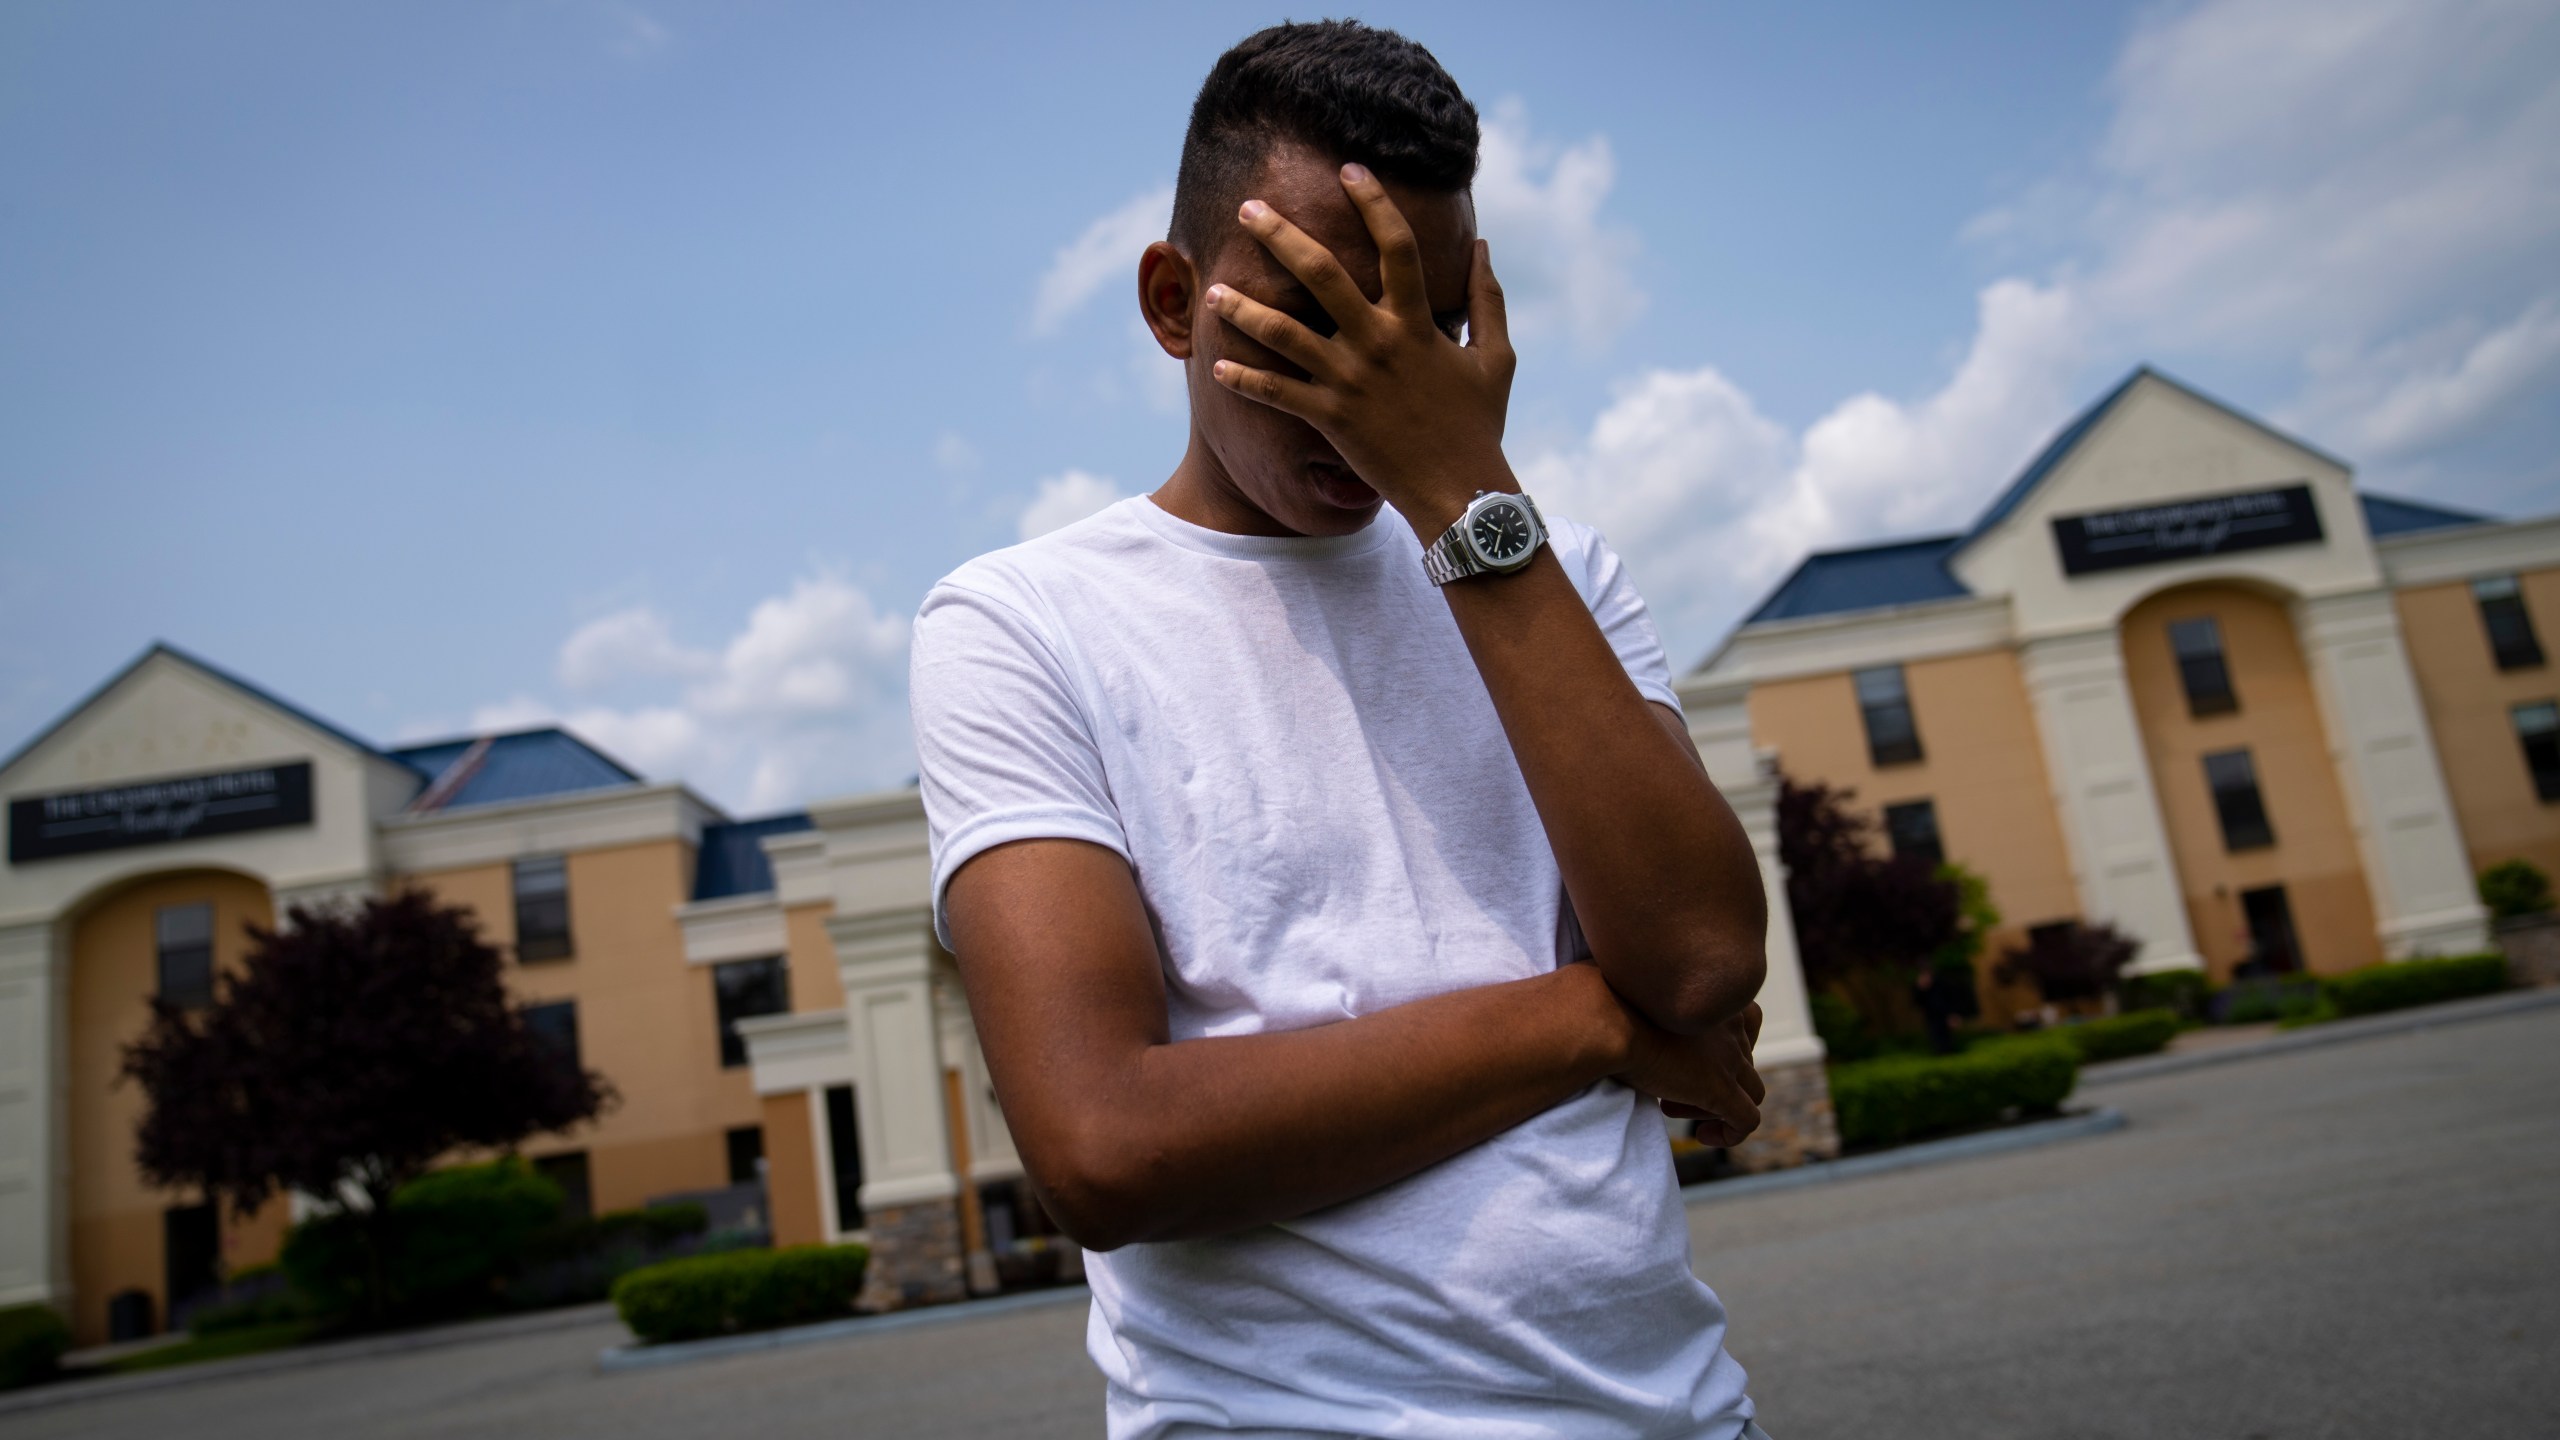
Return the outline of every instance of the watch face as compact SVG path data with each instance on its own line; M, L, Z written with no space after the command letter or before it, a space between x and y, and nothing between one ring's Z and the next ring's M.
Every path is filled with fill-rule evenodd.
M1523 558L1531 548L1534 534L1529 516L1524 507L1515 501L1505 500L1484 505L1470 522L1469 535L1474 548L1487 563L1498 566L1508 565Z

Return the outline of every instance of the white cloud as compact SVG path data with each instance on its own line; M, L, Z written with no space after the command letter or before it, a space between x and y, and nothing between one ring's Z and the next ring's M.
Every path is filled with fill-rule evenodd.
M740 631L717 649L687 647L676 640L663 618L642 606L579 626L563 644L556 669L564 689L581 692L619 686L631 703L558 706L525 694L482 707L471 716L477 732L558 722L655 780L685 780L724 803L752 812L896 782L911 764L904 703L904 675L909 626L905 616L880 611L864 591L840 577L823 575L797 580L788 592L759 602Z
M1017 520L1020 539L1028 541L1088 517L1124 497L1112 480L1076 468L1040 480L1034 497L1025 507Z
M1583 440L1530 457L1523 478L1612 534L1656 608L1675 658L1689 660L1808 549L1960 526L2098 386L2147 359L2168 359L2213 389L2245 381L2275 419L2357 462L2368 481L2424 471L2432 452L2560 411L2560 306L2551 258L2560 246L2560 7L2500 0L2209 0L2149 15L2131 34L2108 82L2113 111L2102 141L2080 166L2041 181L1965 227L1964 239L2007 256L2012 272L1980 291L1974 337L1947 381L1912 400L1856 394L1793 435L1767 419L1721 369L1654 371L1626 385ZM1593 181L1563 182L1561 159L1549 189L1588 194ZM1488 132L1487 169L1514 140Z
M1031 330L1034 335L1051 335L1107 285L1118 280L1134 288L1138 258L1147 245L1167 237L1174 191L1169 185L1146 190L1094 221L1074 240L1057 251L1037 286L1032 309Z
M1562 333L1587 352L1596 351L1641 314L1647 300L1631 273L1640 247L1632 231L1602 222L1600 212L1615 182L1615 159L1605 135L1561 148L1532 136L1525 106L1516 98L1503 100L1485 121L1474 193L1480 233L1488 239L1516 338L1531 339Z

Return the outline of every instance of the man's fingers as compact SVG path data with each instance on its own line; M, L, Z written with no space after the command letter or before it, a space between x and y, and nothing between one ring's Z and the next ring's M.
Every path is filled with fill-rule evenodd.
M1756 1001L1747 1005L1743 1014L1745 1020L1749 1045L1754 1048L1763 1027L1765 1017L1761 1006Z
M1211 286L1205 297L1213 310L1236 329L1315 376L1330 370L1325 341L1295 319L1223 285Z
M1338 324L1346 330L1368 326L1373 308L1335 255L1258 199L1247 199L1240 208L1240 222L1278 261L1303 283Z
M1499 356L1506 367L1514 362L1507 329L1507 313L1502 289L1492 270L1489 255L1489 242L1479 238L1474 242L1468 286L1468 346Z
M1319 424L1323 397L1319 390L1306 382L1221 359L1213 365L1213 378L1238 394Z
M1389 309L1409 324L1429 324L1431 316L1418 244L1412 229L1382 185L1365 167L1355 163L1343 165L1340 176L1345 190L1361 212L1380 257L1383 299Z

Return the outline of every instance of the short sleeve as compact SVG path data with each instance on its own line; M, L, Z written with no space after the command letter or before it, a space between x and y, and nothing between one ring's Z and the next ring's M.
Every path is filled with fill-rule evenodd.
M1630 578L1620 557L1597 531L1567 521L1557 531L1572 547L1570 571L1577 589L1640 694L1679 713L1683 708L1674 688L1666 654L1646 604Z
M1068 838L1101 845L1127 857L1129 849L1091 732L1057 652L1020 611L993 597L946 581L929 594L916 622L911 655L910 708L931 846L933 911L936 934L947 948L951 943L945 900L949 880L970 858L998 845L1032 838Z

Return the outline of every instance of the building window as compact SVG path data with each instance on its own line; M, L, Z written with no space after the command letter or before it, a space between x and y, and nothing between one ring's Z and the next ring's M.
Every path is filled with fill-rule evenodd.
M1886 830L1896 857L1921 859L1934 868L1944 862L1944 851L1933 801L1925 799L1886 806L1884 813Z
M551 856L520 859L512 865L517 955L520 963L568 957L572 952L565 857Z
M1873 764L1880 767L1919 761L1923 755L1901 665L1892 665L1856 671L1852 678L1863 717Z
M577 1031L576 1006L575 1001L559 1001L529 1006L524 1012L526 1027L544 1050L572 1069L583 1068Z
M2172 622L2167 629L2192 717L2200 717L2234 712L2239 708L2228 668L2218 623L2213 617L2203 616Z
M851 1086L832 1086L825 1091L829 1157L834 1190L836 1229L841 1233L864 1228L865 1217L859 1198L863 1175L854 1092Z
M2471 587L2499 670L2541 667L2545 658L2524 603L2516 576L2502 575L2475 580Z
M2545 801L2560 799L2560 703L2545 701L2515 706L2510 714L2539 798Z
M725 1139L729 1182L734 1185L760 1182L764 1175L764 1157L763 1134L760 1126L752 1125L727 1129Z
M734 1068L749 1063L745 1038L735 1029L738 1021L752 1017L789 1012L787 969L781 956L715 964L712 969L719 1034L720 1056L722 1068Z
M532 1162L534 1170L557 1187L563 1195L561 1213L566 1217L580 1219L591 1218L594 1213L589 1160L586 1152L576 1151L537 1158Z
M213 1001L213 907L209 902L158 907L155 913L158 998L181 1009L206 1007Z
M2274 845L2274 835L2266 813L2250 753L2244 749L2206 755L2202 762L2211 788L2227 849L2233 852Z

